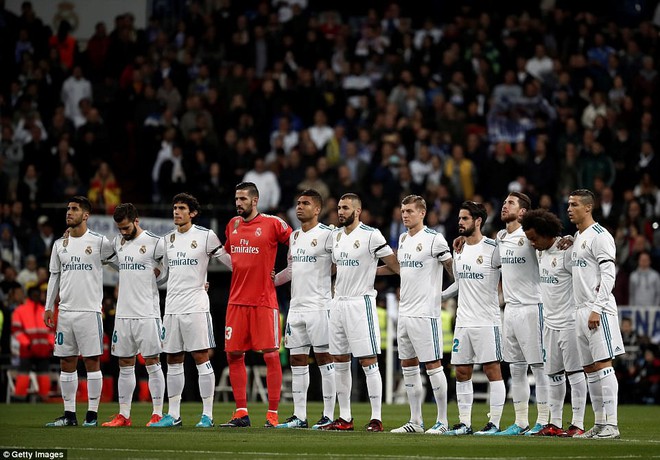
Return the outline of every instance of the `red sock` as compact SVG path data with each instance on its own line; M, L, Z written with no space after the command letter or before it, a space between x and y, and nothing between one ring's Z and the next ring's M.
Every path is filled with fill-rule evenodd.
M49 375L43 374L39 374L37 378L39 389L39 394L44 401L48 399L49 397L51 386L51 381Z
M280 401L282 381L282 370L278 351L273 351L271 352L264 353L264 358L267 369L267 385L269 406L267 410L277 411Z
M247 397L246 393L247 379L247 374L244 359L244 354L240 355L236 355L231 353L227 353L227 357L229 368L230 381L237 408L247 408Z
M30 379L28 374L19 374L16 376L15 387L15 396L23 398L27 396L28 389L30 384Z

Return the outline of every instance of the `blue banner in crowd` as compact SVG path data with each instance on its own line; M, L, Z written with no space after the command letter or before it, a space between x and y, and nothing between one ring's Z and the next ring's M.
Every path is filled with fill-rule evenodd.
M660 342L660 307L654 306L649 307L631 306L619 306L618 309L620 319L626 317L632 320L634 329L637 334L646 336L652 339L654 343Z

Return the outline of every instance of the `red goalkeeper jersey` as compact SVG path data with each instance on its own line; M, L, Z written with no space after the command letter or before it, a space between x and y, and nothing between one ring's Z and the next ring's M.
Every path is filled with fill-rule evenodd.
M277 309L278 305L274 283L271 277L276 258L278 243L288 244L290 234L292 230L288 224L278 217L265 214L258 214L253 220L246 222L239 216L232 218L227 225L225 249L231 255L232 267L232 273L229 302L235 305L262 306Z

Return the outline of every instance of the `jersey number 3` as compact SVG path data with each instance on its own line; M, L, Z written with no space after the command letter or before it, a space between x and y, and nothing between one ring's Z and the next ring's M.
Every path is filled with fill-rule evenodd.
M225 340L230 340L232 335L232 327L227 326L225 329Z

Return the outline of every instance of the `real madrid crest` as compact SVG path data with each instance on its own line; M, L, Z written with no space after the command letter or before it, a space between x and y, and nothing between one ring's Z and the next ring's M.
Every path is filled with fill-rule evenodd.
M316 247L317 245L317 239L313 239L310 244L312 247Z
M68 245L69 241L68 239L64 239L62 244L64 248L65 246L65 249Z
M416 251L419 252L421 252L423 248L421 243L419 243L416 247Z
M92 250L91 246L87 246L85 250L85 252L87 255L91 255L92 254Z
M173 243L175 240L175 235L173 232L170 236L170 243Z
M197 247L197 243L194 239L191 243L191 248L194 249Z
M481 255L477 257L476 262L478 264L482 264L483 262L483 256Z
M339 233L338 232L336 239L337 242L339 242L341 238L341 235L343 234Z
M239 220L238 218L234 220L234 229L232 233L235 234L237 234L237 229L240 223L240 218Z
M147 249L146 250L146 246L142 245L139 249L139 251L141 254L145 254Z
M294 231L294 242L296 241L299 236L300 231L296 231L295 233Z
M125 238L123 236L120 242L120 245L123 246L126 242Z
M403 243L407 237L407 234L404 234L401 239L401 243Z
M360 243L359 240L355 240L354 244L353 245L354 248L357 249L360 247Z
M556 257L554 258L553 259L551 263L551 265L553 268L557 266L557 261Z
M262 232L262 229L259 227L258 227L255 232L255 234L257 237L261 236Z
M525 242L525 241L524 237L521 237L518 242L518 246L523 246Z
M586 247L586 241L583 241L581 247L583 249L587 248Z

